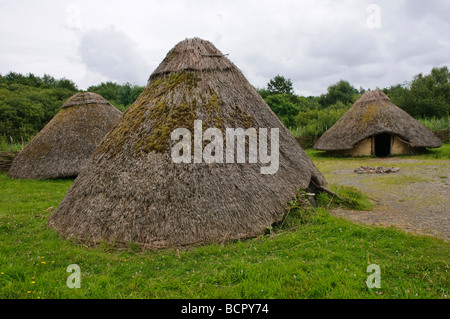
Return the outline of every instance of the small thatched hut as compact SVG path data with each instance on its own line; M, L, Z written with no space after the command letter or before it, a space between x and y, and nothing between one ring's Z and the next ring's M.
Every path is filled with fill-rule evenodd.
M111 132L107 134L97 148L85 169L79 175L58 208L50 218L48 224L63 236L89 243L106 242L123 246L133 241L149 249L216 242L251 237L264 233L273 223L281 220L286 212L287 202L295 198L297 190L320 191L325 189L326 185L324 178L290 133L246 79L237 67L210 42L195 38L182 41L171 50L150 77L148 85ZM261 168L266 164L247 162L243 163L213 162L191 162L191 156L186 157L188 162L176 163L170 155L174 143L170 137L176 128L184 128L193 132L195 120L203 120L203 129L216 127L220 133L229 128L266 128L279 130L279 168L275 174L261 174Z
M123 114L102 97L94 93L84 92L73 95L62 105L60 110L50 121L26 146L15 158L8 172L8 176L14 178L39 179L48 179L76 177L91 155L97 145L104 136L118 121Z
M337 154L356 156L368 156L373 155L382 157L392 154L411 154L419 149L440 147L443 143L434 134L406 112L391 102L387 95L379 90L365 92L343 116L328 130L322 136L314 145L315 149Z

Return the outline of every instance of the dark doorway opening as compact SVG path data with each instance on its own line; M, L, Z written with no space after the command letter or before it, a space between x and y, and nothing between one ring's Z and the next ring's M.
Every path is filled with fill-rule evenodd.
M391 152L391 134L387 133L382 133L375 136L374 140L375 144L374 146L375 150L375 156L380 157L384 157L388 156Z

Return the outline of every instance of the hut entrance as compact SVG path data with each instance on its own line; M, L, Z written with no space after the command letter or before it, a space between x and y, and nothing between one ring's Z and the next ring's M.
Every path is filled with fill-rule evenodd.
M375 156L380 157L384 157L388 156L391 152L391 134L385 133L380 133L382 134L375 135L374 138L374 150Z

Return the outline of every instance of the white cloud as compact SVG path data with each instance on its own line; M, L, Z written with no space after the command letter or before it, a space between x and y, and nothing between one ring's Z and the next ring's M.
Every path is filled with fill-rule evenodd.
M79 51L82 61L86 66L88 70L99 74L110 80L117 82L129 82L135 84L139 84L146 83L150 70L149 65L145 59L137 49L138 45L125 34L117 30L114 26L99 30L88 30L81 35Z
M328 86L342 79L347 80L356 87L362 86L366 88L383 87L408 81L417 73L428 73L433 66L450 65L450 23L447 17L449 10L448 0L423 1L414 0L391 1L387 0L333 0L311 1L287 0L280 1L230 0L106 1L69 0L59 1L48 0L43 2L25 1L2 1L0 15L0 73L11 71L22 72L45 73L74 80L83 89L102 81L137 82L144 86L149 76L172 47L185 38L197 36L211 41L239 67L255 87L263 87L273 76L280 74L292 79L297 94L316 95L326 92ZM367 9L371 3L380 7L380 28L369 28L367 24L369 13Z

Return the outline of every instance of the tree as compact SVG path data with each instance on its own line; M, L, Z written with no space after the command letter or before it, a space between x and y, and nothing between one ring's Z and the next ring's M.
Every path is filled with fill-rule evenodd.
M285 94L276 94L268 96L265 100L270 107L273 111L280 119L286 127L295 127L295 116L300 112L300 107L292 102L292 100L288 94L284 93Z
M103 97L121 111L125 111L137 98L144 89L144 87L142 86L133 85L129 83L127 83L120 85L114 82L103 82L100 84L95 86L91 86L86 90L90 92L96 93Z
M130 83L126 83L122 85L120 85L118 90L117 93L117 99L118 103L124 105L128 105L132 103L129 103L131 90L131 85Z
M143 86L133 86L130 92L129 97L129 102L130 104L134 103L139 96L143 91L146 88Z
M359 97L359 91L355 88L347 81L341 80L335 84L328 87L326 94L322 94L319 98L319 102L323 108L324 108L337 103L340 102L346 105L351 104Z
M11 72L4 76L0 75L0 136L7 139L11 136L15 141L19 141L23 137L25 141L29 139L34 135L38 133L59 110L61 106L67 99L78 91L75 85L72 81L65 79L57 80L49 75L45 75L41 78L30 73L26 75Z
M78 90L76 84L72 81L64 78L59 80L56 83L56 87L59 88L65 89L73 91L77 91Z
M393 103L403 109L412 116L417 118L422 117L444 117L449 115L450 111L450 70L445 66L440 68L432 68L430 74L426 75L420 73L415 76L411 82L406 85L398 85L392 86L388 89L385 89L385 93L387 93Z
M416 109L416 104L413 99L412 95L408 87L404 85L398 84L382 90L390 98L392 103L398 106L411 115L418 113Z
M270 95L272 94L265 88L258 88L256 89L263 99L265 99Z
M145 88L142 86L131 85L130 83L126 83L119 87L118 94L118 102L122 104L127 107L133 103L142 92Z
M112 82L103 82L98 85L88 87L87 91L92 92L98 94L104 98L108 101L113 104L118 102L118 91L120 87L119 84Z
M283 76L278 75L271 79L270 79L267 85L267 90L268 90L270 94L286 94L293 95L294 93L292 81L289 79L284 78Z
M416 105L415 109L416 113L415 116L435 116L440 117L447 116L450 111L450 72L446 66L441 68L432 68L432 69L429 75L423 76L421 73L415 76L411 84L410 90Z

